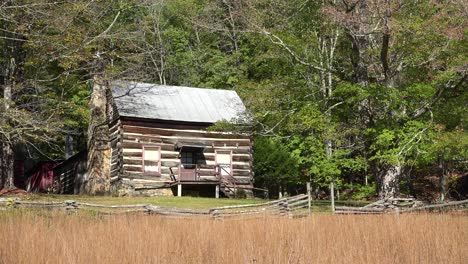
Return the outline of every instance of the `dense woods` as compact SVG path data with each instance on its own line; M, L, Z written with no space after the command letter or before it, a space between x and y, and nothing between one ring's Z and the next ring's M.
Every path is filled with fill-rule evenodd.
M375 195L385 198L406 194L417 195L417 182L429 175L435 176L442 201L450 191L450 186L459 186L468 166L467 105L467 30L468 4L462 0L431 0L409 1L369 0L316 1L240 0L89 0L85 1L8 0L0 2L0 144L0 187L13 188L13 160L19 156L32 156L41 160L63 158L65 154L65 137L74 137L76 151L85 148L90 114L88 104L93 90L88 81L96 78L235 90L242 98L253 116L250 125L237 128L254 136L255 185L270 188L271 194L280 191L293 192L310 180L318 196L334 183L335 191L357 198ZM458 191L453 198L461 198L465 194ZM227 124L221 124L213 129L223 129Z

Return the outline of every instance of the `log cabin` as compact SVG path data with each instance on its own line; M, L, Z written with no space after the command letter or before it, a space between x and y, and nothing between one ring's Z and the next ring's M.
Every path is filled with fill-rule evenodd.
M218 121L239 122L246 116L246 109L236 91L159 85L143 83L116 81L109 83L106 91L107 105L106 110L110 148L110 153L102 156L109 159L109 180L110 192L119 195L174 195L181 196L187 194L233 197L238 195L251 196L253 191L252 142L250 135L232 132L215 132L207 129Z

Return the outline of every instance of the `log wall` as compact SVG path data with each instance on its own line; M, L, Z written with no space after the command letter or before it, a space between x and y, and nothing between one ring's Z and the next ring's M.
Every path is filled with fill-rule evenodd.
M109 125L109 131L111 147L111 167L110 171L111 177L111 182L117 180L119 175L122 171L123 166L123 162L122 135L123 134L121 122L119 119Z
M228 150L232 151L233 167L233 175L239 184L251 185L253 177L252 166L252 143L249 136L229 133L213 132L209 132L205 130L207 126L188 126L173 124L172 126L167 124L148 123L119 120L111 129L112 144L113 148L112 161L112 165L113 177L115 177L115 171L119 171L119 177L125 181L129 180L143 182L150 184L167 182L171 181L170 176L170 167L177 176L180 162L179 151L176 146L177 143L192 144L202 144L208 146L203 149L203 154L200 158L197 163L201 163L200 175L202 180L215 180L215 150ZM161 176L144 176L142 170L142 150L143 146L152 146L161 147Z

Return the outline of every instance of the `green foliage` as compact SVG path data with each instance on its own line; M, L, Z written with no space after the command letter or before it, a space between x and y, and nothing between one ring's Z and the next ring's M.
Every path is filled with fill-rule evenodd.
M352 197L352 199L356 199L358 200L375 197L377 193L376 192L377 189L374 183L369 185L361 185L356 188L355 192L353 192Z
M272 137L255 137L254 154L253 156L255 163L254 171L256 176L255 178L257 183L261 186L270 187L274 187L294 185L300 183L298 167L297 161L293 157L293 156L280 140Z

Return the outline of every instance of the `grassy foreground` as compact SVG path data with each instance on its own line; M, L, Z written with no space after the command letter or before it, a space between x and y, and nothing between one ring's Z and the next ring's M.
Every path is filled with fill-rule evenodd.
M28 211L15 211L7 213L0 211L0 263L466 263L468 256L468 216L449 214L371 215L363 216L316 215L303 219L266 218L218 221L211 219L179 219L156 216L135 215L99 217L87 215L68 215L62 212L36 213Z

